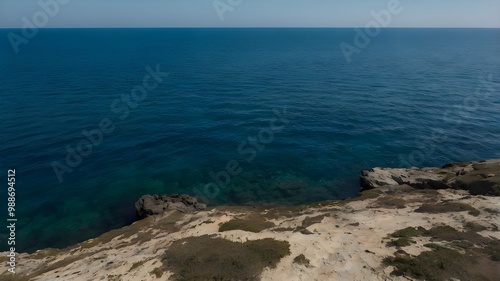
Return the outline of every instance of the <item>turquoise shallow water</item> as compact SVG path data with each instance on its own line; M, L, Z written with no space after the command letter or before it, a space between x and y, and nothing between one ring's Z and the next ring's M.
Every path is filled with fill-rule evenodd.
M2 94L0 160L2 186L6 186L6 169L16 169L18 231L18 249L30 251L45 247L63 247L134 221L134 203L140 195L148 193L190 193L207 197L210 204L298 204L321 200L344 198L357 194L359 170L378 166L424 166L441 165L448 162L500 157L500 83L500 30L496 29L386 29L348 63L339 48L341 42L353 43L355 32L351 29L69 29L42 30L15 54L6 39L0 41L0 90ZM115 126L71 172L64 173L60 182L53 169L54 162L66 165L67 145L73 150L85 137L81 132L95 130L106 117ZM134 108L128 104L129 114L122 120L126 98L137 85L142 85L147 65L170 74ZM238 162L227 186L216 188L210 173L228 172L227 166ZM276 116L275 110L286 111L286 123L277 121L270 137L271 122ZM1 232L1 250L6 248L6 233ZM5 38L9 32L21 32L17 30L0 30L0 38Z

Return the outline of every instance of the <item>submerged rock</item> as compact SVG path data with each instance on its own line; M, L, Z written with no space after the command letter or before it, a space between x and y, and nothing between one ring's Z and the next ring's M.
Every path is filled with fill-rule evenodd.
M440 189L450 188L467 190L474 195L485 195L500 196L500 159L493 159L473 162L463 162L447 164L440 168L413 168L409 169L401 168L376 168L362 171L360 179L362 190L372 189L384 186L395 186L408 185L415 188Z
M198 202L197 198L189 195L183 194L176 194L174 195L145 195L141 197L135 204L136 211L137 217L141 219L146 217L163 213L170 210L176 210L185 213L191 213L206 209L206 205Z

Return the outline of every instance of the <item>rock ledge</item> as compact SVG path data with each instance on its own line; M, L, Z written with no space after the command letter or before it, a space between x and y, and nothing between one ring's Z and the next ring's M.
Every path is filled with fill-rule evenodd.
M449 188L467 190L473 195L481 195L500 196L500 159L487 160L470 162L462 162L447 164L440 168L413 168L409 169L401 168L376 168L362 171L360 179L362 190L366 190L386 186L394 186L407 185L421 189L425 188L430 189L445 189Z
M206 209L206 205L198 202L197 198L189 195L183 194L175 194L173 195L145 195L139 198L135 205L137 217L141 219L149 216L161 214L171 210L176 210L185 213L192 213L200 211Z

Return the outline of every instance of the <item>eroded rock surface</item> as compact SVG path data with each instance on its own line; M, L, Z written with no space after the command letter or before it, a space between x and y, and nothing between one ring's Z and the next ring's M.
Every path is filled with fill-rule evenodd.
M241 271L256 278L246 280L272 281L277 280L297 281L352 280L396 281L419 280L481 280L496 281L500 275L500 196L471 196L467 191L450 189L432 190L398 186L394 188L383 187L365 191L359 197L346 200L321 202L307 206L247 206L220 206L193 213L183 213L173 210L137 221L133 224L64 249L44 249L31 254L19 253L15 276L8 272L7 253L0 254L0 281L21 280L45 281L64 280L120 280L124 281L209 280L234 280ZM226 228L227 223L234 226L230 229Z
M363 190L371 189L386 186L393 186L408 185L415 188L444 189L448 188L468 190L473 195L481 195L500 196L500 159L489 160L470 162L463 162L447 164L440 168L413 168L409 169L401 168L374 168L370 170L362 171L361 179L361 183Z
M136 212L138 218L143 218L154 215L162 214L168 211L172 210L176 210L185 213L191 213L199 211L206 209L206 205L202 203L198 202L197 198L189 195L181 194L174 195L145 195L140 198L135 204Z
M145 195L137 203L138 209L148 217L134 223L64 249L46 249L31 253L17 253L16 275L6 271L9 267L7 253L0 253L0 281L23 280L43 281L64 280L86 281L91 280L152 281L165 280L235 280L235 275L241 279L269 281L280 280L296 281L353 280L396 281L419 280L477 280L496 281L500 275L500 196L472 196L469 191L450 189L420 189L426 185L434 185L434 181L443 182L447 187L464 185L474 192L494 190L489 185L497 186L499 160L450 164L440 168L410 169L376 169L364 172L364 184L374 189L363 191L358 197L345 200L326 201L300 206L218 206L195 212L204 206L188 195Z

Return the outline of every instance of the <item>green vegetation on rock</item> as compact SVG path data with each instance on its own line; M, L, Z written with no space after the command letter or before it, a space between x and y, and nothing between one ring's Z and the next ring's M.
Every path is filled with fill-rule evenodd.
M472 258L467 255L461 254L457 251L442 247L435 247L433 251L422 252L419 256L415 257L404 255L386 258L384 262L397 268L392 274L400 276L405 274L415 278L433 281L451 280L451 278L460 278L460 280L489 280L493 281L496 277L487 273L482 274L481 270L476 269L479 265L475 264Z
M418 226L420 227L408 227L397 231L391 234L392 237L402 237L409 238L422 235L426 232L426 229L422 227Z
M231 220L227 222L222 224L219 228L219 232L234 230L240 230L252 232L257 233L261 231L275 226L275 224L267 221L263 218L257 219L239 219Z
M418 208L414 211L420 213L440 213L455 212L468 211L469 215L478 216L480 213L480 211L471 206L467 204L454 202L442 202L438 203L429 203L423 204Z
M279 241L269 238L260 240L248 241L244 243L233 242L222 238L213 238L207 235L198 237L191 237L175 241L167 250L163 259L164 269L173 272L172 280L209 281L207 280L229 281L234 280L255 281L260 279L259 276L266 267L275 267L278 262L284 257L290 254L290 244L285 241Z
M303 254L299 254L301 255L296 256L293 261L295 263L300 265L309 266L310 264L310 260L306 258Z
M487 238L476 233L485 229L478 224L467 222L464 227L469 230L463 232L459 231L452 227L446 225L440 226L436 226L428 230L421 227L416 228L410 227L396 231L390 236L400 238L391 243L396 246L408 246L411 237L423 236L430 237L432 241L440 243L428 243L423 246L432 249L432 251L425 251L417 256L412 256L402 252L394 257L388 257L384 259L384 264L396 267L392 274L409 276L414 278L432 281L443 280L450 280L454 278L462 280L486 280L491 281L498 280L500 251L500 240Z

